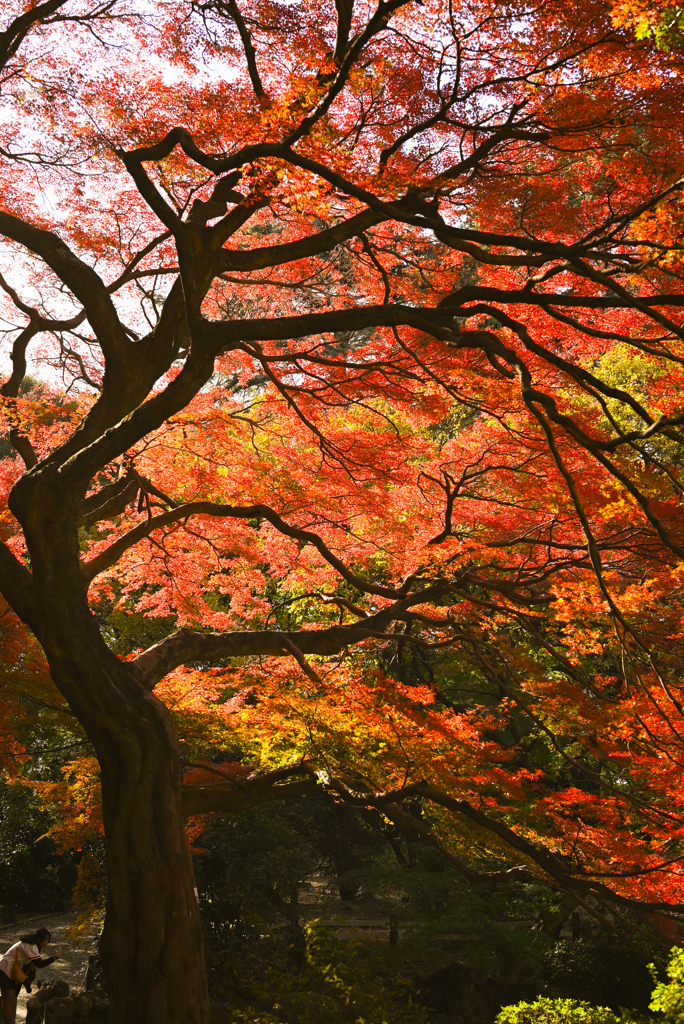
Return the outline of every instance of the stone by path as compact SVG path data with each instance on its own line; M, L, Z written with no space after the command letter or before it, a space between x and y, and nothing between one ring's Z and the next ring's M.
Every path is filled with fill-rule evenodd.
M42 927L47 927L51 933L51 942L46 952L48 956L53 954L55 950L61 947L63 957L52 965L37 972L37 979L44 982L65 981L72 987L80 987L83 983L84 975L87 964L88 951L72 943L65 941L64 934L76 918L76 912L72 911L58 915L47 915L42 918L29 919L18 923L0 928L0 946L3 952L23 935ZM26 1004L29 996L22 987L17 1006L17 1024L26 1020Z

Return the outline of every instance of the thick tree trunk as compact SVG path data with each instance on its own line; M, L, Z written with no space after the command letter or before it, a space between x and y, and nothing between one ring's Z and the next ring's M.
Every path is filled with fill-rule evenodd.
M110 1024L208 1024L210 1017L202 934L191 855L185 833L181 799L181 774L177 733L171 714L130 667L111 654L88 605L78 559L78 540L73 511L48 489L42 495L37 487L23 516L32 559L36 614L31 624L44 648L53 678L94 745L101 769L104 825L108 844L106 921L102 944L103 964L110 992Z
M98 704L116 703L116 711L108 709L106 715L78 715L96 748L101 770L104 826L107 839L107 906L101 952L110 995L110 1024L207 1024L211 1016L207 990L203 937L191 855L184 828L178 743L175 725L167 708L152 694L140 688L132 700L131 690L117 695L113 680L100 672Z
M120 716L111 729L115 750L101 758L104 819L108 843L107 866L108 895L102 952L109 988L112 1024L205 1024L210 1020L202 933L191 855L183 827L178 747L174 724L167 709L150 694L141 706Z

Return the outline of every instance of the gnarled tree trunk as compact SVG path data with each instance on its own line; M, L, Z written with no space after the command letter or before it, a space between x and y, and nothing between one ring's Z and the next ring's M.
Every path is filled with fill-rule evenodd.
M202 932L191 854L185 834L181 797L181 776L177 732L171 714L137 676L134 668L115 657L106 645L87 602L86 586L80 573L76 517L72 503L49 478L37 474L25 477L14 498L15 511L22 518L31 555L35 601L31 623L46 653L52 676L94 745L101 768L104 827L108 843L106 920L102 943L103 964L109 987L112 1024L205 1024L210 1018Z

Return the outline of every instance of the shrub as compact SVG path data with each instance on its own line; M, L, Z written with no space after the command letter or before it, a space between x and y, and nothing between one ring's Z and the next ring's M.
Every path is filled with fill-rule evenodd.
M621 1018L608 1008L594 1006L586 1002L569 999L549 998L541 997L531 1003L523 1002L502 1008L496 1019L496 1024L620 1024Z
M671 955L667 970L668 981L657 983L652 995L650 1009L654 1011L660 1011L665 1017L669 1024L679 1024L684 1021L684 950L675 948L671 950Z

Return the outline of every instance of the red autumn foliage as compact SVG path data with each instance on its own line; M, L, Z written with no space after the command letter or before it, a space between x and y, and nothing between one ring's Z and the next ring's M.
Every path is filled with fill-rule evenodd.
M280 4L271 0L93 4L83 0L47 0L10 20L1 43L2 285L7 345L0 591L41 644L55 685L93 743L102 773L102 821L109 845L107 961L119 980L112 1020L207 1020L206 990L183 991L179 967L202 978L201 939L182 818L327 787L344 800L372 806L442 850L468 879L542 878L600 916L645 911L669 934L682 906L682 563L683 327L681 165L683 114L680 54L634 38L609 3L388 3ZM155 969L164 953L164 996L153 1006L131 967ZM212 767L210 752L228 748L240 759L231 770ZM161 913L165 939L150 943L143 922ZM91 786L85 764L71 785ZM181 804L181 764L190 764Z

